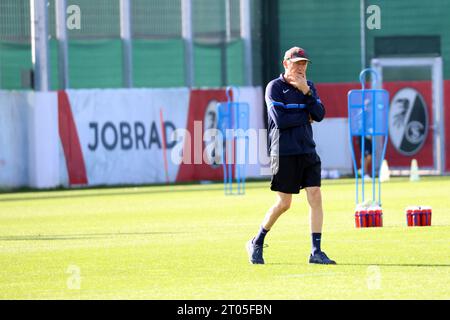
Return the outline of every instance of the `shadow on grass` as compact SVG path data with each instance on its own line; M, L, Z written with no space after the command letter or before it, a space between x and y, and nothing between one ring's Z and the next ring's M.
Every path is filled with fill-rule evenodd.
M396 267L450 267L450 264L411 264L405 263L407 264L395 263L383 263L379 264L375 263L369 264L370 263L365 264L361 263L362 264L354 263L341 263L338 265L345 266L384 266L391 267L389 266Z
M144 232L122 233L118 232L116 233L102 233L80 234L58 235L32 235L14 236L16 235L8 236L0 236L0 241L38 241L61 240L78 240L97 239L114 237L121 236L129 236L166 235L172 235L186 233L184 232Z
M93 197L122 196L153 194L171 193L190 192L219 191L223 191L223 185L217 184L211 184L211 187L199 187L179 188L171 189L171 185L166 188L161 188L154 190L139 190L128 192L126 191L121 193L120 191L112 192L102 192L101 193L102 189L92 190L94 189L89 189L81 190L83 189L64 190L65 194L61 195L61 194L37 196L10 197L0 198L0 202L13 202L28 201L41 200L64 199L71 199ZM268 185L264 184L258 185L246 186L246 189L256 189L267 188L268 190ZM66 194L72 191L86 191L85 193L79 194ZM100 193L89 193L89 191L100 191ZM141 188L140 186L135 188Z
M364 266L395 267L428 267L426 268L433 267L450 267L450 264L411 264L391 263L393 264L385 263L380 263L382 264L374 263L340 263L338 262L336 266ZM307 263L266 263L266 265L271 265L278 266L276 265L285 266L303 266L307 264L311 265ZM334 265L317 265L320 266L328 266L333 269Z
M13 195L31 193L37 193L81 191L87 191L86 194L64 195L46 195L41 197L37 196L10 197L0 198L0 202L10 202L32 200L36 200L77 198L119 195L154 194L170 192L193 192L202 191L223 190L223 182L219 180L217 181L207 181L208 188L204 188L205 184L198 181L182 182L172 183L168 185L160 183L136 185L111 185L85 186L78 188L69 188L61 186L56 188L50 189L18 188L10 190L0 188L0 196L5 195ZM250 178L246 180L246 189L260 189L269 188L269 178ZM354 184L353 176L340 179L323 179L323 186L350 185ZM122 188L161 188L156 190L147 190L119 193ZM408 181L408 177L397 177L389 181L389 184L401 183ZM443 176L427 176L425 181L441 180L445 180L449 177ZM120 190L116 192L97 193L91 194L87 192L93 191L112 190ZM177 187L177 189L170 190L173 187ZM250 184L255 181L257 184ZM186 188L178 188L181 187L186 186Z

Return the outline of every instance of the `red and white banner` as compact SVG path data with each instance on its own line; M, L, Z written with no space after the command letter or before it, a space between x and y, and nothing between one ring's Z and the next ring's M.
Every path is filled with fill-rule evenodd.
M208 164L203 161L203 150L205 150L205 146L202 138L205 130L210 129L217 128L217 102L228 101L225 90L218 89L216 90L192 90L190 94L188 119L185 126L191 137L190 142L185 138L183 152L188 152L191 156L188 162L180 164L179 170L176 181L179 182L205 180L218 180L223 179L223 172L222 165ZM195 122L203 124L194 128Z
M412 159L417 159L418 163L421 168L430 168L434 166L433 157L433 136L434 124L432 123L433 115L433 104L431 81L397 81L383 83L383 88L389 92L390 98L390 117L400 119L402 115L402 108L406 116L402 131L388 138L388 144L386 154L386 158L390 167L409 167ZM347 104L347 94L349 90L356 89L360 89L360 83L329 83L325 84L317 84L317 88L320 96L326 107L326 119L335 118L339 118L346 121L348 117ZM450 112L444 112L445 134L445 140L446 172L450 172L450 124ZM450 80L444 80L444 110L450 110ZM419 121L411 117L414 111L419 118L427 117L426 125L422 128L421 124L424 120ZM404 146L408 139L416 148L409 149ZM357 155L357 159L360 159L358 148L355 148ZM427 112L425 116L419 111L424 109ZM393 134L396 128L389 128ZM341 133L339 141L343 141L343 136ZM409 129L409 135L406 130Z
M60 136L63 149L68 176L64 184L77 184L100 185L157 183L174 182L178 173L179 166L167 160L167 155L177 142L169 140L176 129L185 127L188 114L187 104L189 97L189 89L142 89L120 90L68 90L65 99L66 92L59 92L59 104Z
M203 133L208 129L214 129L217 125L217 104L228 100L224 89L194 90L190 91L186 88L174 89L68 90L58 92L59 132L61 141L62 185L103 185L160 183L223 179L222 165L209 162L204 159L205 142ZM263 129L260 88L242 88L242 98L251 106L250 121L254 129ZM257 163L248 171L248 176L259 174ZM189 138L177 136L180 131L188 131ZM175 161L179 152L183 162Z
M91 185L142 184L223 179L222 166L204 160L205 145L203 134L206 130L217 125L217 103L227 101L225 90L221 89L190 90L186 88L171 89L135 89L75 90L41 93L0 91L0 187L12 187L31 186L42 188L53 187L60 185ZM386 157L392 167L408 167L412 158L417 158L420 167L433 167L433 124L431 86L430 81L385 83L384 87L390 92L391 105L395 105L392 123L401 119L414 119L406 123L389 141ZM347 111L347 94L350 89L359 89L360 83L317 84L319 94L326 107L325 121L313 125L315 138L324 169L337 169L343 172L352 170L348 144ZM262 87L241 88L233 93L239 101L248 103L250 107L250 129L265 129L263 93ZM450 112L445 112L445 137L446 171L450 172ZM261 177L260 163L248 166L247 177ZM444 102L450 110L450 80L445 80L444 85ZM183 156L190 154L190 161L181 164L173 159L177 153ZM178 134L180 130L190 133L190 143ZM418 119L426 113L426 121Z

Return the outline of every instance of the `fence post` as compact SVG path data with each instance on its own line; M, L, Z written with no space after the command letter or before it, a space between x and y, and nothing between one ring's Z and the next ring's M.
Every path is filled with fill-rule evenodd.
M245 85L252 86L253 82L253 69L252 46L251 19L251 7L250 0L240 0L240 9L241 31L241 37L244 42L244 67L245 81Z
M130 0L120 0L120 31L122 42L122 54L123 76L123 86L127 88L133 87L133 69L132 55L131 30L131 5Z
M193 45L192 17L192 0L181 0L182 12L182 36L184 41L185 55L185 85L189 87L193 87L194 83L194 68Z
M50 85L49 62L48 37L48 19L47 8L48 0L30 0L31 35L32 57L32 61L34 73L35 91L49 91Z
M56 37L58 41L58 67L59 83L60 89L64 89L69 88L68 60L68 45L66 21L67 0L55 0L56 27Z

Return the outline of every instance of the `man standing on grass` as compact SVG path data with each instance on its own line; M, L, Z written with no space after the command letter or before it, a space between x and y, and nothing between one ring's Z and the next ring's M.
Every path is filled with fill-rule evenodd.
M268 211L256 236L247 242L246 247L251 264L264 264L263 254L264 238L279 217L290 208L293 194L298 194L301 189L305 189L310 209L310 218L312 242L312 251L308 263L323 264L337 264L321 250L321 240L323 217L321 190L321 161L315 150L315 144L311 125L312 121L321 121L325 114L325 109L312 82L306 79L306 72L309 60L304 50L298 47L294 47L285 52L283 63L285 71L280 77L271 81L266 87L265 98L269 116L268 120L270 153L272 161L272 171L271 190L276 192L277 196L276 202Z

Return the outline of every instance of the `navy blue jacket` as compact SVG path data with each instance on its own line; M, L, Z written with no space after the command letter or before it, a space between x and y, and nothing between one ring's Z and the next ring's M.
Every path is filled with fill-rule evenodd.
M269 146L271 155L289 155L315 153L315 143L313 139L313 132L309 118L309 114L314 121L320 122L325 117L325 109L318 95L314 83L308 80L307 83L312 92L312 96L305 95L300 91L285 81L282 73L279 78L273 80L266 86L265 98L268 114ZM276 135L277 128L279 136Z

